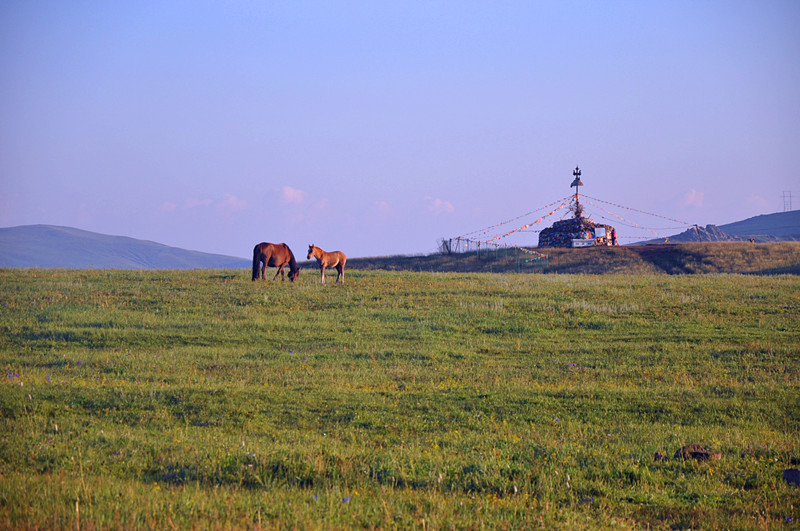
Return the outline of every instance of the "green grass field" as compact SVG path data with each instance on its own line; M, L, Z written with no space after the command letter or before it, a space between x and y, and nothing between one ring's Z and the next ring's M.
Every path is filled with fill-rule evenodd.
M4 374L0 392L0 527L13 529L220 528L380 529L651 528L787 529L800 520L800 488L788 486L780 475L800 460L800 276L557 275L351 271L345 285L318 285L316 273L304 271L298 283L250 282L250 271L0 270L0 363ZM669 455L690 442L723 454L720 461L653 460L654 451Z

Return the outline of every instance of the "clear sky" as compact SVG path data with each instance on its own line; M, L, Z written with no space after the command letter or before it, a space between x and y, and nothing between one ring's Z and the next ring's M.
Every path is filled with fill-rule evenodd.
M439 238L454 237L521 216L499 232L528 224L558 205L540 209L570 194L573 168L581 166L584 194L618 205L689 223L718 225L784 210L783 191L793 191L793 209L800 208L800 0L541 1L362 1L172 0L50 1L0 0L0 226L51 224L149 240L188 249L247 257L259 241L286 242L302 257L309 242L356 257L434 252ZM682 224L599 202L607 210L588 213L625 219L617 225L623 242L683 231ZM539 236L517 233L514 244L535 245ZM530 229L542 229L563 214L559 212Z

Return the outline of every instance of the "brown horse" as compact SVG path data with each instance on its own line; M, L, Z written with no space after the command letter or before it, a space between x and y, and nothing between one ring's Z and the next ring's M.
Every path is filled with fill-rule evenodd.
M265 279L265 271L267 266L279 268L272 280L277 280L278 273L284 281L284 268L288 262L290 268L289 277L290 281L294 282L299 276L300 270L293 254L289 247L284 243L276 244L263 242L256 245L253 251L253 261L252 280Z
M344 272L346 260L346 256L342 251L326 252L314 245L309 245L307 259L316 258L321 270L321 283L325 284L325 269L328 267L335 267L338 272L337 278L337 282L344 282Z

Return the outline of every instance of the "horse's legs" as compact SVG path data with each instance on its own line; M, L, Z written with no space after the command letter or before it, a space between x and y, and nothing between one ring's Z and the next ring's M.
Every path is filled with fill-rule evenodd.
M276 281L279 274L281 275L282 280L284 279L283 275L284 265L280 265L282 266L279 266L277 271L274 277L273 278L273 282L275 279Z
M261 279L263 280L265 279L266 263L265 261L261 268Z
M324 284L325 282L325 267L324 265L320 265L321 273L321 283Z
M337 277L337 282L339 282L343 283L344 281L344 268L342 264L340 263L337 267L338 274Z

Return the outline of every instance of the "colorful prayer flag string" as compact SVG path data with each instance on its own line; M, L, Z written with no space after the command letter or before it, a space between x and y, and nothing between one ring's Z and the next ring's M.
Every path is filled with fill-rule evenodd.
M663 216L645 211L617 204L599 199L583 194L582 197L617 207L637 212L651 216L656 217L675 222L679 223L685 226L692 226L693 224L680 220Z
M608 210L602 206L591 201L588 201L589 204L612 216L613 216L625 224L637 228L647 231L658 237L658 233L652 228L648 227L644 227L615 213ZM634 210L641 213L661 218L679 223L683 223L682 221L676 220L634 209L628 209L630 210ZM690 224L686 224L679 227L675 228L682 228L687 226ZM609 204L613 204L605 201L596 200ZM620 208L626 208L625 206Z
M555 201L549 204L516 217L506 221L501 222L491 226L464 234L459 238L466 238L469 236L481 233L485 235L493 229L497 228L535 213L550 207L561 202L562 203L573 196L569 196Z
M485 243L496 241L509 236L515 233L528 228L543 221L543 220L552 215L567 205L567 201L563 201L560 205L553 210L543 216L532 222L517 228L504 234L496 236L486 241Z

